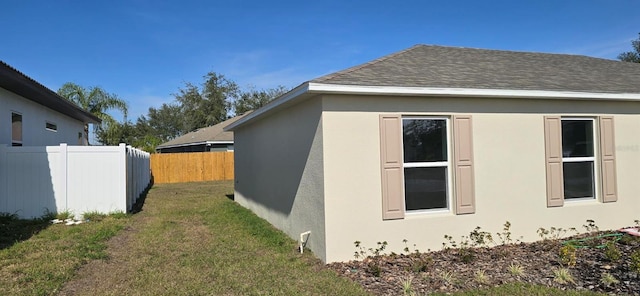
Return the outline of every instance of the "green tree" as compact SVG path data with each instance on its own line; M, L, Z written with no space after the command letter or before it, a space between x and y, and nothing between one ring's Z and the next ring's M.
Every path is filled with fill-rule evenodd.
M238 99L232 102L232 106L236 115L239 115L251 110L255 110L265 105L274 99L286 93L289 90L283 86L279 86L275 88L263 90L256 90L255 87L251 86L248 91L241 92Z
M640 32L638 40L634 40L630 43L632 44L633 51L625 52L621 53L617 58L622 61L629 62L640 63Z
M126 120L122 123L113 120L102 127L96 135L98 140L105 145L119 145L119 143L123 143L132 144L132 136L133 128L130 122Z
M127 103L116 95L109 93L100 87L95 86L86 88L71 82L67 82L56 92L61 96L69 100L85 110L93 114L102 120L101 124L94 125L94 132L100 141L109 136L103 133L108 132L113 133L113 128L110 130L109 126L118 122L106 112L113 109L120 110L126 118L128 108ZM88 126L85 126L85 132L88 132Z
M181 112L184 122L183 132L189 132L202 127L213 125L228 119L228 114L231 107L230 102L234 101L238 96L239 92L239 86L234 82L227 79L222 75L214 72L210 72L204 76L205 82L199 87L190 83L186 83L185 87L180 89L174 96L181 109Z
M147 135L152 135L161 141L160 143L168 141L185 133L185 118L179 105L175 104L164 104L158 108L149 107L147 116L143 115L139 117L135 125L136 134L137 138L143 138Z

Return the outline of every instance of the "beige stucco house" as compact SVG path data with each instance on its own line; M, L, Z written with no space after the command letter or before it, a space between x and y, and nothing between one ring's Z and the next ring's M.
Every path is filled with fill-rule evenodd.
M640 65L583 56L418 45L361 65L305 82L286 94L227 127L235 133L235 200L296 239L304 232L311 231L306 245L325 262L353 260L354 241L361 241L365 247L374 247L377 242L388 241L388 251L402 252L404 238L421 250L440 249L446 234L456 238L466 235L477 226L492 233L499 232L506 221L510 221L512 236L530 241L538 238L536 230L541 227L579 227L592 218L601 229L614 229L632 224L640 215Z

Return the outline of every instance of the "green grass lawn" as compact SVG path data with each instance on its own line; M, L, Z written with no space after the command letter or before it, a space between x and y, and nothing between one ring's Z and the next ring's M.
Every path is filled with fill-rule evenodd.
M34 227L32 222L19 222L29 225L31 233L12 243L7 243L0 251L0 295L273 295L367 295L361 287L327 269L307 251L303 256L297 252L297 243L227 197L233 193L231 181L156 185L151 189L141 212L130 216L117 215L75 226L51 225ZM459 295L583 295L547 288L513 284L486 290L470 291ZM1 225L16 224L15 220Z

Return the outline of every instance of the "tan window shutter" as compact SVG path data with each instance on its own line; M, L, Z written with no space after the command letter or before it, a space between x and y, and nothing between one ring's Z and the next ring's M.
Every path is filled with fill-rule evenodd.
M563 206L564 198L564 187L562 155L562 141L561 118L560 116L544 116L545 147L546 169L547 205L549 207L558 207Z
M454 121L453 125L454 131L454 167L455 193L456 201L455 208L456 214L470 214L475 213L475 192L473 159L472 130L472 117L469 115L457 115L453 117Z
M383 219L387 220L404 218L404 209L403 166L401 128L402 120L400 115L392 114L381 114L380 119L381 160L382 166L382 197Z
M615 151L614 128L614 121L612 116L604 116L599 118L600 136L600 158L602 181L602 188L603 202L613 202L617 201L616 169L615 162Z

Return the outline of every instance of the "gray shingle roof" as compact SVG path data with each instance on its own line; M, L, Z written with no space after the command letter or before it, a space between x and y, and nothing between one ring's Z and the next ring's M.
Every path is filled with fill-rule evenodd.
M347 85L453 88L567 91L606 93L640 93L640 64L575 55L507 51L424 45L417 45L410 48L375 60L367 63L311 80L316 83Z
M190 144L194 144L210 142L233 142L233 131L224 131L223 128L251 113L251 111L241 114L225 121L212 126L201 128L195 131L183 135L160 145L156 148L163 148L175 146L186 146Z

